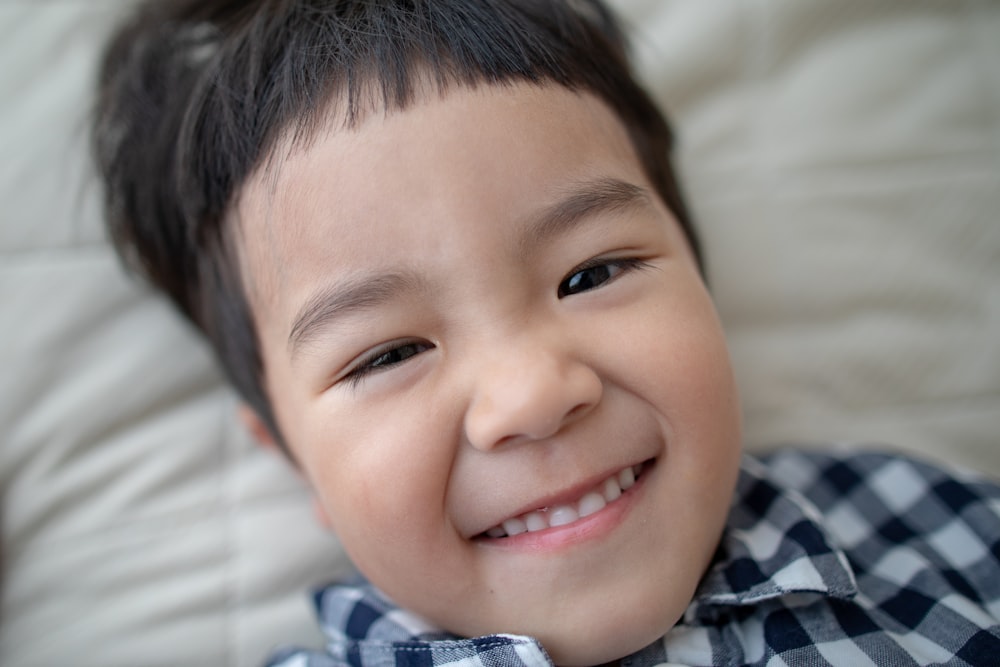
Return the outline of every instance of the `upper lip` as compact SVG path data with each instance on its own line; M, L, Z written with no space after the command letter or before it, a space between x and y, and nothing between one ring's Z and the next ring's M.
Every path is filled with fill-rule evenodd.
M530 512L553 507L563 504L573 504L603 481L629 467L643 463L643 459L607 469L605 471L591 476L570 486L528 502L515 511L507 513L491 523L480 528L473 535L479 534L509 519L521 516Z

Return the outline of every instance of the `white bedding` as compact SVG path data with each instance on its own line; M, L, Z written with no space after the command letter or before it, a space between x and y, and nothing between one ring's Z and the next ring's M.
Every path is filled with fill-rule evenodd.
M616 1L637 32L642 72L678 124L682 172L706 243L713 289L728 330L745 406L748 446L859 441L897 447L1000 477L1000 60L1000 4L986 0L938 2L848 0ZM281 460L252 446L234 418L234 400L213 368L207 350L162 302L122 275L101 229L98 197L86 161L86 116L97 47L125 3L118 0L6 1L0 4L0 418L0 525L1 535L0 665L256 664L276 642L319 643L304 590L350 568L334 540L313 525L307 492Z

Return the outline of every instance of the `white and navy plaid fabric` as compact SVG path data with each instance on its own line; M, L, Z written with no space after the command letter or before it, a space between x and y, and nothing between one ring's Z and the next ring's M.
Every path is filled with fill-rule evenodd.
M841 457L807 452L784 452L758 460L746 456L727 528L715 558L682 620L662 639L622 661L622 666L671 665L848 665L1000 665L1000 486L973 477L959 478L928 465L893 456L867 453ZM531 638L502 634L468 640L442 634L411 614L397 608L368 583L354 585L333 585L316 592L316 603L328 643L326 651L284 650L272 657L272 667L353 667L512 667L552 665L543 648Z

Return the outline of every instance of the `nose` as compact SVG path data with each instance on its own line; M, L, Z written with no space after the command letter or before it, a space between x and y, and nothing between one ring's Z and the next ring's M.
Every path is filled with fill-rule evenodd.
M519 440L540 440L553 436L569 424L585 416L600 402L603 390L600 378L594 370L557 344L545 344L530 339L493 351L476 369L473 394L465 418L465 434L473 446L484 451Z

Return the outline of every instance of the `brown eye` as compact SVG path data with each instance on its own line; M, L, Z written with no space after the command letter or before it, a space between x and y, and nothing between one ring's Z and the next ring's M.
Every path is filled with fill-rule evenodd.
M417 344L407 344L402 346L392 349L382 354L367 364L373 369L378 369L383 367L390 366L400 363L424 350Z
M560 284L557 295L561 298L593 289L601 285L614 277L616 268L609 264L603 264L583 269L572 274Z
M419 341L408 341L410 342L394 343L379 348L360 362L345 378L355 385L371 373L388 370L434 347L431 343Z
M558 286L557 295L559 299L595 289L607 283L616 279L621 275L636 269L650 267L647 263L641 260L632 258L610 260L606 259L597 259L589 261L575 268Z

